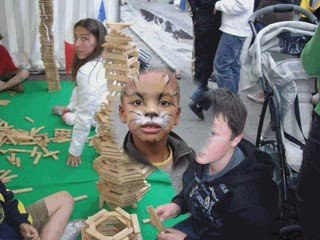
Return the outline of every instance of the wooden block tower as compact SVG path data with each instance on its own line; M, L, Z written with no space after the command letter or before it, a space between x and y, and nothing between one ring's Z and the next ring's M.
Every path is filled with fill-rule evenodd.
M117 207L114 212L108 212L107 210L103 209L94 215L90 217L85 221L86 225L81 231L82 240L141 240L142 238L138 218L136 214L130 214L126 212L121 208Z
M50 92L55 91L60 91L61 87L60 86L60 78L57 67L55 62L54 45L54 38L52 30L53 20L53 0L39 0L40 16L41 22L40 20L39 29L40 34L41 52L42 60L45 66L46 80L48 84L48 89Z
M110 33L106 37L106 43L103 45L104 49L103 56L105 60L106 77L107 81L109 94L106 102L102 104L101 111L95 116L99 124L99 136L93 139L93 145L101 155L94 161L94 167L100 176L97 186L100 192L100 208L104 207L104 203L108 203L109 207L113 209L116 207L136 206L136 202L140 200L150 187L145 180L148 173L150 174L149 167L130 161L119 146L122 146L116 140L115 134L113 130L112 115L112 105L115 99L119 97L120 92L122 88L126 83L127 79L133 75L139 73L139 65L138 58L139 52L136 44L132 43L133 38L121 31L131 25L130 24L122 23L114 23L106 25L110 29Z

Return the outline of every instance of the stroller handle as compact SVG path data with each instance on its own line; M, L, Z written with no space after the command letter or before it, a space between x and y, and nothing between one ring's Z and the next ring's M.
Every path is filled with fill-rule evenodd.
M250 17L248 21L249 24L253 33L254 37L258 34L254 26L254 21L255 23L256 18L262 15L274 12L284 13L287 12L293 12L291 11L305 15L310 21L311 22L315 24L318 24L318 20L316 16L311 13L303 8L297 5L291 4L275 4L277 5L268 6L258 10L253 13Z

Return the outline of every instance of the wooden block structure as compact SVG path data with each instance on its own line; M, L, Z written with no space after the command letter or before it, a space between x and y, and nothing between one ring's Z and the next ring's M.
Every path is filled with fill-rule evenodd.
M47 83L49 92L57 91L61 90L60 82L60 78L56 64L55 60L54 47L54 36L52 30L53 21L54 13L53 0L39 0L40 16L40 21L39 28L41 47L41 53L43 64L44 62Z
M117 207L114 212L110 212L104 209L100 210L99 212L92 216L88 218L85 222L86 226L81 229L82 240L142 240L141 232L139 224L137 215L128 213L121 208Z
M32 128L31 131L27 131L20 129L15 129L14 126L10 126L6 121L0 119L0 149L0 154L9 154L6 158L10 164L14 165L17 167L22 167L22 158L20 158L20 154L24 153L29 154L30 157L35 158L33 163L37 165L42 156L45 157L51 157L56 160L58 160L59 151L49 151L47 148L50 141L48 137L48 133L38 133L45 128L44 126L37 128ZM33 146L35 147L31 150L17 148L16 146ZM5 149L1 149L2 145L14 145L14 148Z
M94 162L94 167L100 176L100 179L96 186L100 192L100 209L107 203L111 209L118 207L135 206L136 204L151 187L145 180L146 176L150 173L150 168L129 160L128 158L119 147L113 130L112 109L112 105L116 97L118 97L122 88L126 83L127 79L139 72L139 65L138 58L139 52L136 44L132 43L133 38L121 31L131 25L124 23L113 23L106 26L110 29L110 32L106 37L106 43L103 45L104 49L103 55L105 62L106 76L109 94L107 97L106 102L102 104L101 109L97 114L95 118L99 124L98 136L92 140L93 145L100 155Z
M53 142L60 143L71 141L71 130L69 129L55 129L54 138L52 140Z

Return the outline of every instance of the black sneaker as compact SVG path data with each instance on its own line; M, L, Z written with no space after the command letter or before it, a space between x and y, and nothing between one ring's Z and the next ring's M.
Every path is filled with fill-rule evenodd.
M174 0L169 0L169 4L173 4L174 2Z
M195 113L193 114L195 114L202 120L204 120L204 116L202 110L202 108L195 103L193 102L189 104L190 109Z

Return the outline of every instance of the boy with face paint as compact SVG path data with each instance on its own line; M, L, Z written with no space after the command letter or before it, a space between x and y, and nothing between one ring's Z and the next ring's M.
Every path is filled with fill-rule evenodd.
M179 123L181 109L179 104L180 98L180 92L178 83L173 74L167 71L153 71L136 76L128 81L121 94L121 104L119 107L119 115L122 122L127 124L129 129L124 141L124 150L132 159L141 163L159 168L168 173L176 192L180 192L182 188L182 175L189 163L195 159L195 152L176 134L172 132L173 127Z
M165 233L160 233L157 239L176 240L196 239L207 240L233 240L237 239L256 240L272 240L278 239L278 233L280 229L278 202L278 188L272 178L274 165L272 159L267 154L256 149L254 145L243 139L243 131L247 115L247 111L239 96L226 89L219 88L213 91L210 97L213 121L207 143L202 152L197 155L196 161L191 163L183 176L183 190L168 204L159 207L155 210L162 221L173 218L185 213L190 212L190 217L174 226Z

